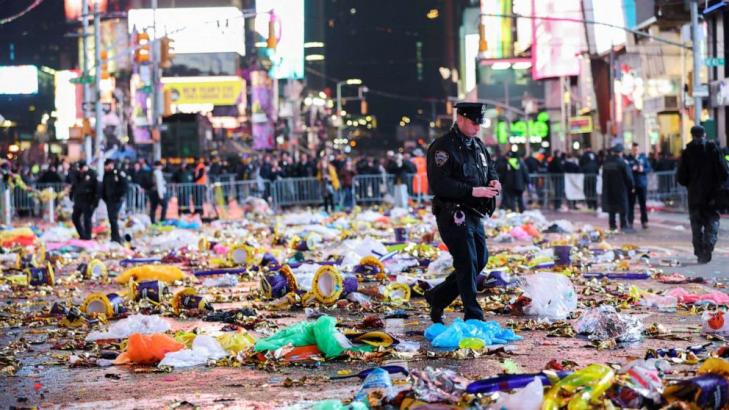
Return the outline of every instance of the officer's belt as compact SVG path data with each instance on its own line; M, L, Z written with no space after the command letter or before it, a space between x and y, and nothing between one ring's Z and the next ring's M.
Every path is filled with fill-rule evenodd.
M464 209L471 212L480 218L483 218L487 216L486 213L480 211L471 206L462 203L450 201L447 201L437 197L433 199L433 206L452 212L460 209Z

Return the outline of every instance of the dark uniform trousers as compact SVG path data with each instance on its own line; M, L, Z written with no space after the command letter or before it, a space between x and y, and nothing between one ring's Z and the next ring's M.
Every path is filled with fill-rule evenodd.
M628 224L632 226L634 222L634 210L637 199L639 205L641 217L641 223L645 225L648 221L646 199L647 201L647 188L643 186L639 186L636 184L635 188L635 192L629 193L629 199L627 219Z
M694 249L694 254L698 257L702 257L713 252L717 239L720 223L720 215L714 207L708 206L697 206L689 208L689 214L692 233L692 241Z
M122 243L121 237L119 231L118 216L122 205L122 201L116 202L110 202L111 203L107 203L107 209L110 226L111 234L111 240L115 242Z
M452 256L455 270L445 280L430 291L435 309L441 310L450 305L460 294L464 308L464 319L474 319L483 320L483 312L477 301L476 278L486 265L488 258L488 253L483 225L481 219L469 212L465 212L466 218L462 225L455 224L453 213L441 208L436 218L440 235Z
M92 228L92 217L94 210L93 204L85 203L78 203L78 201L74 203L72 215L72 220L80 239L85 240L91 240Z

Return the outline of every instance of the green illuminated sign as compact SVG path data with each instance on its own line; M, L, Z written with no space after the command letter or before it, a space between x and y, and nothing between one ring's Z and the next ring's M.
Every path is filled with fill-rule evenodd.
M518 120L511 123L510 132L507 128L507 123L503 121L497 121L495 131L497 142L500 144L507 144L511 142L526 142L527 138L531 143L538 143L549 136L549 116L546 112L542 112L537 115L536 119L531 119L527 121L523 120Z

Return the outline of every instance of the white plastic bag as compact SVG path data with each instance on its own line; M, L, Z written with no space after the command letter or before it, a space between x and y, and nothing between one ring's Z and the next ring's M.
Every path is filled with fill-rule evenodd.
M499 398L489 409L494 410L537 410L541 409L543 398L544 387L539 377L535 377L534 380L522 389L512 394L501 394Z
M543 272L532 275L526 278L526 285L524 288L524 294L531 299L531 303L526 307L526 313L530 315L534 315L551 320L564 320L577 308L577 297L573 285L569 278L561 274L553 273Z
M147 315L137 314L121 320L111 325L108 331L104 332L96 331L90 332L85 339L87 341L92 341L110 339L125 339L134 333L149 334L158 333L162 333L170 330L170 325L166 320L156 315Z
M167 353L158 366L184 367L188 367L205 364L211 360L218 360L227 356L227 353L216 339L208 335L199 335L194 340L191 349L186 349L175 352Z

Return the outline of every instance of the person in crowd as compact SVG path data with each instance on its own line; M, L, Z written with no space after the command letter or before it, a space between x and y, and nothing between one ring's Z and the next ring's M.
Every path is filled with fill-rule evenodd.
M345 162L344 167L339 173L339 177L342 193L342 199L341 208L349 212L354 206L354 177L357 175L351 158L347 158Z
M187 162L183 160L177 170L172 176L172 182L179 185L176 190L176 194L178 201L178 207L181 214L190 214L190 196L192 192L191 185L193 181L193 176L189 169Z
M43 184L60 184L64 181L59 174L58 175L56 164L53 163L49 163L47 168L41 173L36 183Z
M207 184L208 180L207 167L204 158L200 158L196 161L196 165L193 172L193 181L195 184L195 189L193 194L194 210L195 214L203 215L203 204L207 196Z
M167 185L163 174L161 161L156 161L154 164L153 179L153 184L150 191L150 218L153 225L156 221L156 216L157 208L161 208L160 221L164 222L166 220L167 208Z
M478 136L485 111L484 105L480 103L457 103L456 123L448 133L434 141L428 149L427 160L428 182L434 195L433 210L441 237L452 255L454 271L442 282L425 293L425 298L430 308L430 318L435 323L443 323L443 312L459 295L462 301L465 319L484 320L483 311L476 297L477 275L483 270L488 260L488 252L482 219L493 212L495 198L500 194L501 186L488 150Z
M596 190L597 176L599 172L600 164L598 156L593 151L590 146L584 148L583 153L579 160L579 165L582 171L585 175L584 192L588 209L597 209L597 194Z
M647 197L648 175L652 170L650 163L646 155L640 152L638 143L633 143L631 149L631 153L626 159L631 168L634 181L634 190L630 193L629 197L627 218L628 226L633 228L634 219L634 209L637 201L640 208L640 216L642 228L647 230L648 216L646 201Z
M705 131L703 127L697 125L692 127L690 131L692 138L682 153L677 173L677 182L688 188L688 202L694 252L700 264L710 263L717 238L721 218L717 210L717 197L722 185L729 179L729 170L718 146L712 141L707 140Z
M628 196L634 187L633 176L632 170L623 157L624 148L622 144L617 144L611 148L612 153L605 160L602 167L602 203L603 211L607 212L609 217L609 226L611 230L617 230L616 215L619 215L621 231L628 233L635 232L629 226L627 220Z
M77 171L73 175L70 194L73 202L72 220L80 239L87 240L91 240L92 230L92 215L98 204L100 198L99 185L96 172L92 169L91 170L84 160L78 162L77 167Z
M336 191L340 186L335 167L330 164L327 157L323 156L321 159L317 168L317 179L320 183L321 193L324 200L323 204L325 212L331 212L335 210L334 196Z
M408 183L408 175L412 169L405 163L403 154L399 153L394 156L393 160L389 165L388 174L392 175L394 188L394 206L402 208L407 208L409 199L407 181Z
M563 175L565 172L565 157L559 150L555 150L551 160L548 164L547 170L550 175L550 181L553 191L553 206L555 211L559 211L561 209L563 194L564 196L564 182Z
M118 220L119 212L126 197L128 186L128 179L126 174L115 166L115 161L111 159L106 159L104 163L104 173L102 183L101 198L106 204L111 233L111 241L121 244L122 240L119 230Z
M209 168L208 175L213 182L217 182L223 172L223 167L219 157L217 156L213 156Z
M529 176L528 169L524 161L520 159L518 153L514 152L509 152L506 159L506 168L503 175L499 173L503 188L502 202L507 209L521 213L525 212L525 205L523 193L529 184Z
M297 176L300 177L305 178L316 177L316 164L309 157L305 152L300 155L299 163L297 165Z
M279 173L282 178L290 178L296 176L296 168L288 152L284 152L281 154L281 158L279 162L279 166L280 170Z
M581 173L581 169L579 165L579 159L571 153L563 153L564 159L564 172L567 174L576 174ZM577 210L577 201L567 200L568 209Z

